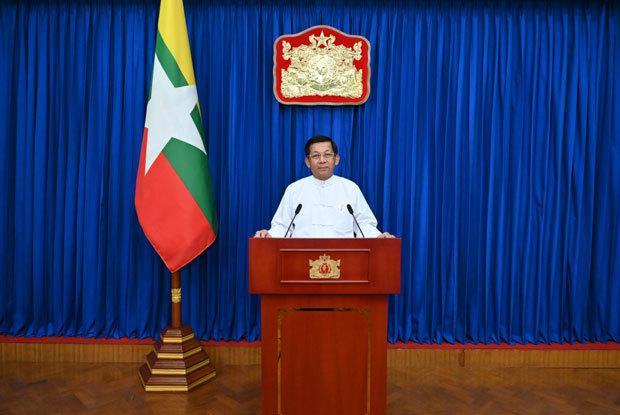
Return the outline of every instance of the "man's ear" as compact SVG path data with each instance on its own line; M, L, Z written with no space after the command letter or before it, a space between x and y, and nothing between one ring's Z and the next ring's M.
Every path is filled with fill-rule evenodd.
M339 163L339 159L340 161L339 155L336 155L335 158L335 165L338 165Z
M307 167L310 168L310 163L307 156L304 159L304 161Z

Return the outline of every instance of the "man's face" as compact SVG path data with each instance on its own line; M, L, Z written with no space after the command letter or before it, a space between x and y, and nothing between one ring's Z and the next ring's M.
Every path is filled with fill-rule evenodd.
M310 169L314 177L320 180L328 180L333 174L334 167L339 164L339 156L335 155L330 142L320 142L311 145L309 154L305 159L305 163Z

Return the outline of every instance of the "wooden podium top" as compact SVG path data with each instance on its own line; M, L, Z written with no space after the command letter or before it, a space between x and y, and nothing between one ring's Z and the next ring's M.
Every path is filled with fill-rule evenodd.
M398 293L400 289L401 243L400 238L359 239L254 238L249 238L249 289L251 293L268 294L385 294Z

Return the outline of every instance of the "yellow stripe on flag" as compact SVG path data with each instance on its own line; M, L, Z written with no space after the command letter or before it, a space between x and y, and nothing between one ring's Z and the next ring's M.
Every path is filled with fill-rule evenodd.
M189 85L196 85L190 49L183 3L183 0L161 0L160 11L158 23L158 29L166 45L172 54Z

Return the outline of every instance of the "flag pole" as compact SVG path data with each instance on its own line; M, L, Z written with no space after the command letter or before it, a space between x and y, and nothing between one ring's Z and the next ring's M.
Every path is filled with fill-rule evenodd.
M155 343L154 348L146 357L146 363L140 367L139 372L144 389L148 392L187 392L211 379L216 376L216 371L209 357L200 343L195 337L192 328L182 324L181 313L181 282L180 271L171 272L171 293L170 297L171 311L171 324L162 331L160 340Z
M180 271L176 271L171 274L171 327L175 329L181 329L181 284Z
M170 324L164 328L159 339L138 371L145 390L151 392L189 391L211 379L216 375L213 365L191 327L182 324L181 311L181 280L179 268L187 264L214 242L217 232L217 222L207 154L204 144L204 132L200 113L184 9L182 0L161 0L157 29L156 52L154 57L151 88L146 109L142 146L136 180L135 203L140 225L171 273L170 280ZM188 180L195 184L190 186Z

